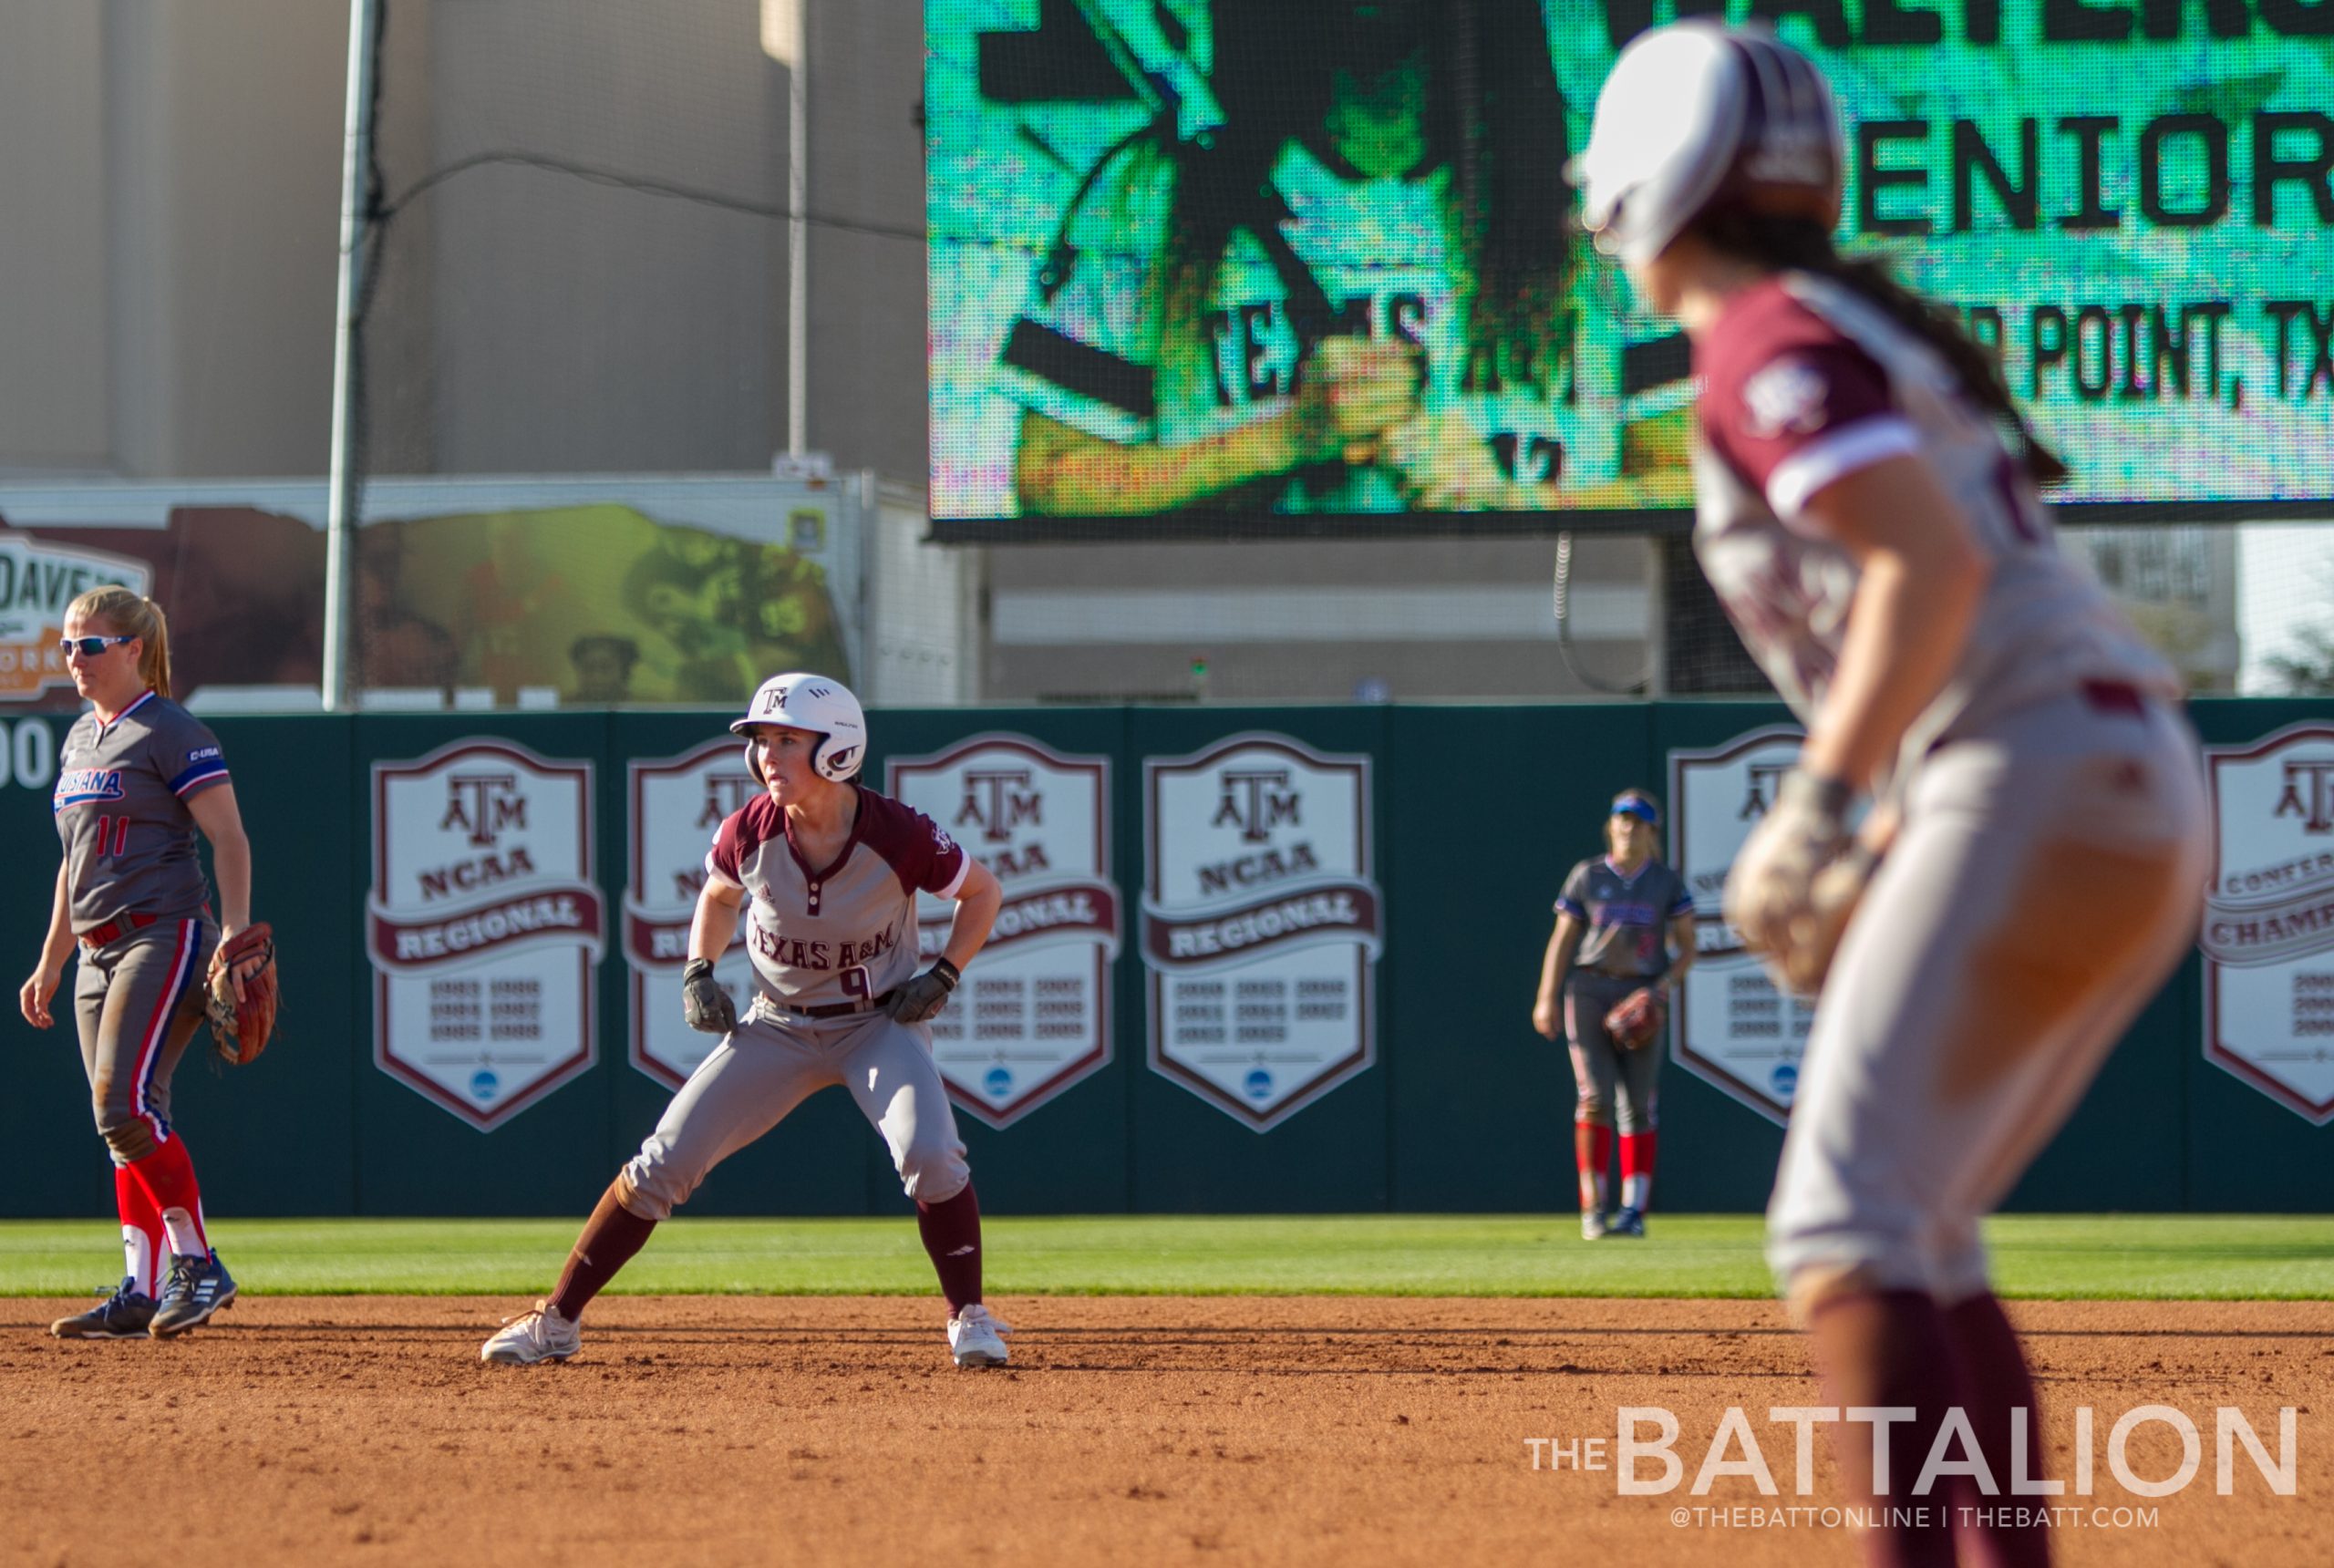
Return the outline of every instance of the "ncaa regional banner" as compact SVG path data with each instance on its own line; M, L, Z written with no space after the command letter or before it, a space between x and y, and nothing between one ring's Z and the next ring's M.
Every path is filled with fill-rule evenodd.
M2317 1126L2334 1119L2334 725L2301 723L2248 745L2204 748L2215 814L2215 854L2200 938L2204 957L2204 1047L2207 1058Z
M886 791L938 822L997 878L1004 896L997 923L950 1004L932 1023L935 1059L955 1103L988 1125L1005 1129L1110 1061L1111 973L1121 937L1119 898L1110 871L1110 769L1107 757L1063 755L1024 735L983 734L929 757L893 759L887 764ZM924 895L920 898L919 934L924 962L939 954L955 905Z
M1368 757L1322 755L1283 735L1248 734L1230 738L1187 758L1144 759L1146 856L1142 930L1152 1068L1261 1133L1369 1067L1374 1061L1374 967L1382 948L1382 899L1372 877L1370 766Z
M631 1023L630 1060L641 1072L676 1091L721 1038L689 1028L683 1017L682 976L695 910L704 884L708 848L721 822L761 790L744 765L741 742L726 736L676 758L629 762L628 834L631 854L623 913L623 952L630 975ZM742 1018L757 990L743 937L745 913L741 907L738 930L714 971Z
M1751 731L1713 749L1670 752L1671 861L1694 894L1698 959L1675 996L1672 1026L1676 1057L1689 1071L1780 1125L1784 1122L1794 1099L1799 1069L1813 1013L1812 1002L1793 998L1777 988L1720 913L1724 885L1735 856L1772 802L1777 783L1798 758L1803 733L1794 727L1776 726Z
M1627 509L1689 506L1686 356L1672 326L1640 307L1616 266L1567 237L1575 204L1560 177L1620 46L1678 13L1770 19L1829 73L1847 127L1843 247L1888 258L1905 280L1960 312L2074 471L2060 502L2253 516L2334 497L2334 10L2327 0L928 0L926 9L932 514L940 538L962 541L1241 528L1305 533L1446 526L1490 512L1643 526ZM1402 348L1415 379L1386 429L1343 446L1324 441L1307 396L1351 373L1358 339Z
M593 763L546 759L506 739L480 737L452 742L418 759L373 764L373 881L367 909L368 956L375 973L374 1049L377 1067L479 1130L489 1131L592 1066L596 1055L594 973L603 951L604 916L593 863Z

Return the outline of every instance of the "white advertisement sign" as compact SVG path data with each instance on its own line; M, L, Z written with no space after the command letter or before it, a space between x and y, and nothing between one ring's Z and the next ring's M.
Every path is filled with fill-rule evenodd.
M375 1059L378 1068L481 1131L490 1130L592 1066L595 1057L594 973L603 947L603 912L593 872L593 769L589 761L552 761L505 740L480 738L456 741L412 762L377 762L372 768L374 841L367 945L376 975Z
M1111 972L1121 942L1120 900L1110 874L1110 764L1100 756L1065 756L1024 735L975 736L938 754L888 762L886 790L941 825L998 879L1004 900L990 937L947 1007L932 1022L935 1058L956 1104L991 1127L1005 1128L1102 1068L1111 1059ZM926 895L919 902L920 941L925 961L938 954L956 906Z
M9 530L0 530L0 703L36 700L52 687L71 686L72 677L60 647L67 606L83 592L105 584L120 584L141 595L150 593L152 573L147 562L126 556L46 542Z
M630 1061L639 1071L676 1090L721 1038L689 1028L682 1016L682 975L697 898L706 879L705 861L719 824L761 790L745 767L741 743L726 736L677 757L629 763L627 804L630 858L624 905L623 949L630 977ZM756 992L749 958L743 944L741 927L714 971L742 1018Z
M1775 726L1747 733L1712 749L1670 752L1670 857L1693 893L1698 959L1674 997L1673 1054L1690 1071L1780 1125L1792 1103L1814 1004L1780 992L1721 915L1723 885L1736 854L1772 803L1776 784L1797 760L1803 734L1795 727Z
M2215 856L2202 928L2205 1050L2207 1058L2317 1126L2334 1119L2334 725L2306 723L2288 727L2249 746L2205 747L2215 825Z
M1145 759L1146 847L1143 926L1152 1068L1262 1133L1370 1066L1374 1060L1374 973L1382 943L1381 898L1372 876L1370 765L1366 756L1324 756L1283 735L1250 734L1231 737L1191 757Z

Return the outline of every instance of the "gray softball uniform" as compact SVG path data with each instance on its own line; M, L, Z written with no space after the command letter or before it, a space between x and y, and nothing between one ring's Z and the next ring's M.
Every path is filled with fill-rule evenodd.
M1593 1125L1616 1124L1625 1134L1652 1130L1658 1124L1658 1088L1664 1047L1659 1037L1635 1050L1619 1049L1604 1028L1606 1014L1630 993L1665 973L1670 965L1666 934L1672 921L1693 911L1694 900L1680 873L1658 860L1649 860L1632 876L1623 872L1606 856L1579 861L1565 880L1554 908L1581 923L1585 933L1567 976L1563 1001L1565 1027L1578 1094L1575 1121Z
M757 990L739 1022L689 1078L619 1179L619 1201L640 1218L661 1221L693 1192L719 1161L759 1138L818 1088L842 1083L886 1143L908 1197L931 1204L955 1197L971 1179L944 1084L933 1061L929 1025L902 1025L882 1010L891 990L918 969L915 901L920 892L952 900L961 892L971 863L963 850L928 819L892 799L858 786L856 821L843 849L825 866L811 866L787 833L784 812L764 794L722 822L706 862L708 876L749 894L747 931Z
M199 983L219 934L197 849L197 829L188 801L230 779L216 736L178 705L150 691L106 724L92 711L80 716L65 738L51 803L65 857L69 923L80 944L73 1006L98 1128L118 1164L140 1160L170 1139L170 1078L200 1019Z
M1904 810L1902 827L1841 946L1817 1008L1769 1215L1769 1260L1796 1297L1829 1287L1926 1289L1947 1305L1985 1287L1977 1224L2066 1118L2119 1035L2174 965L2194 933L2209 846L2196 741L2175 708L2179 683L2091 578L2063 557L2021 466L1930 346L1831 280L1789 273L1738 294L1697 345L1705 439L1696 550L1746 644L1803 720L1818 712L1836 665L1858 568L1803 508L1807 499L1843 475L1899 456L1917 456L1960 509L1990 570L1973 629L1947 686L1912 726L1882 791Z

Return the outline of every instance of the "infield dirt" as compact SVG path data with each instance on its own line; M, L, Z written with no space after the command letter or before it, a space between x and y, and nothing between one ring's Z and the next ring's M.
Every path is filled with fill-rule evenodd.
M1815 1443L1812 1497L1795 1496L1794 1429L1768 1423L1768 1407L1819 1402L1800 1341L1773 1305L1757 1302L1304 1298L1005 1298L991 1305L1019 1329L1009 1370L960 1373L947 1360L937 1302L894 1298L605 1298L592 1308L577 1360L521 1370L481 1366L477 1347L513 1300L247 1297L212 1325L176 1343L53 1341L46 1322L87 1302L1 1301L0 1563L121 1565L655 1563L1230 1564L1725 1563L1731 1568L1860 1561L1853 1532L1815 1522L1758 1522L1749 1511L1840 1504L1826 1441ZM2322 1564L2334 1561L2334 1303L2012 1303L2041 1377L2050 1476L2071 1478L2074 1408L2096 1411L2094 1495L2027 1500L2102 1515L2057 1537L2065 1564ZM1663 1406L1678 1417L1683 1479L1665 1496L1619 1496L1615 1470L1534 1468L1534 1439L1612 1440L1620 1406ZM2174 1406L2201 1429L2200 1470L2176 1495L2133 1496L2109 1471L2111 1426L2142 1405ZM2278 1407L2298 1407L2297 1494L2277 1497L2240 1446L2228 1494L2215 1491L2214 1409L2239 1407L2275 1457ZM1742 1407L1781 1496L1738 1474L1689 1490L1729 1406ZM2175 1429L2149 1422L2130 1441L2129 1470L2159 1480L2180 1465Z

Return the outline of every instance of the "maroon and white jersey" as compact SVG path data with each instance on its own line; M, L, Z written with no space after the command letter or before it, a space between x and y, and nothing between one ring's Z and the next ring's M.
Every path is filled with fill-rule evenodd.
M1859 570L1802 509L1808 498L1843 475L1902 454L1921 457L1960 507L1992 573L1959 664L1936 699L1906 733L1900 768L1964 725L2094 680L2118 681L2173 699L2181 694L2177 675L2135 632L2091 575L2064 557L2028 479L1990 417L1963 394L1957 377L1930 346L1841 284L1813 274L1788 272L1737 294L1696 346L1704 446L1698 463L1697 555L1749 650L1801 719L1812 722L1833 676Z
M829 866L809 865L789 835L784 811L764 793L722 821L705 863L710 877L749 893L748 944L760 994L787 1008L801 1008L875 998L918 971L915 903L919 892L954 900L963 886L970 862L964 851L928 818L896 800L856 785L859 807L851 835Z
M197 851L197 827L188 802L198 794L231 781L219 743L210 729L179 705L150 690L105 725L91 709L72 724L63 743L51 805L66 858L69 923L77 934L128 913L191 919L205 907L210 893Z

